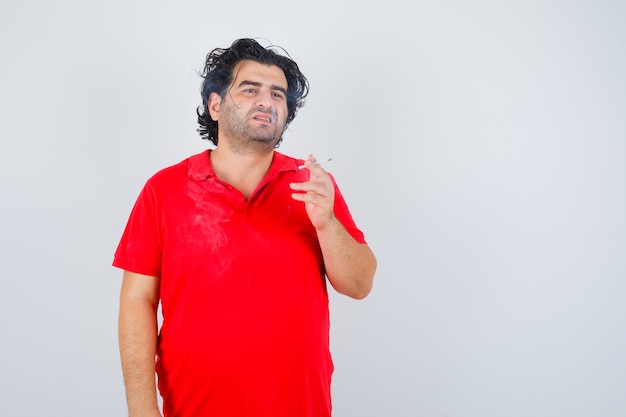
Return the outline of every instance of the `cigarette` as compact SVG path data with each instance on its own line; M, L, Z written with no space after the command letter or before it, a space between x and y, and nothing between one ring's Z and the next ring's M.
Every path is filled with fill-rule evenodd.
M323 163L332 161L333 159L331 156L330 158L323 160L314 162L310 165L316 165L321 164ZM304 164L298 166L298 169L302 169L306 167L306 165Z

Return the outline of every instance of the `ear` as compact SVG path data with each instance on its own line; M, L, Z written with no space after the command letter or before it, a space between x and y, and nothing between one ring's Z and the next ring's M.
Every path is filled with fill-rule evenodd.
M207 108L211 117L215 121L219 121L219 111L222 99L218 93L212 92L208 98L207 104Z

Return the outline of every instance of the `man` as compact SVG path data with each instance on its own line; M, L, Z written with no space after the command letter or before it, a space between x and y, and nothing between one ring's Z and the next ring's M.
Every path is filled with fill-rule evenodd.
M202 93L203 104L198 116L200 133L217 146L157 173L145 185L135 205L115 255L114 265L124 270L120 302L119 331L120 350L130 417L160 416L155 389L155 369L165 417L280 417L322 417L331 415L330 385L333 367L329 351L329 322L326 277L336 291L360 300L370 292L377 261L352 219L334 180L311 155L307 160L297 160L274 151L308 92L308 82L291 59L250 39L239 39L226 49L216 49L207 56ZM157 330L157 307L160 301L163 315L161 330Z

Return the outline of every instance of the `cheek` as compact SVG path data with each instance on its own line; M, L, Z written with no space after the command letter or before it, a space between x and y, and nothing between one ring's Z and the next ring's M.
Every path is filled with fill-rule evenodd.
M282 116L282 119L286 122L287 119L289 114L289 110L287 106L285 105L283 106L282 106L280 111Z

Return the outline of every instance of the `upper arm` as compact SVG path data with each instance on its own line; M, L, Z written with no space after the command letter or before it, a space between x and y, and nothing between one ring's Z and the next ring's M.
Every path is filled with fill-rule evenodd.
M160 278L158 277L140 274L124 270L121 292L121 301L143 301L148 302L155 307L158 305L160 292Z

